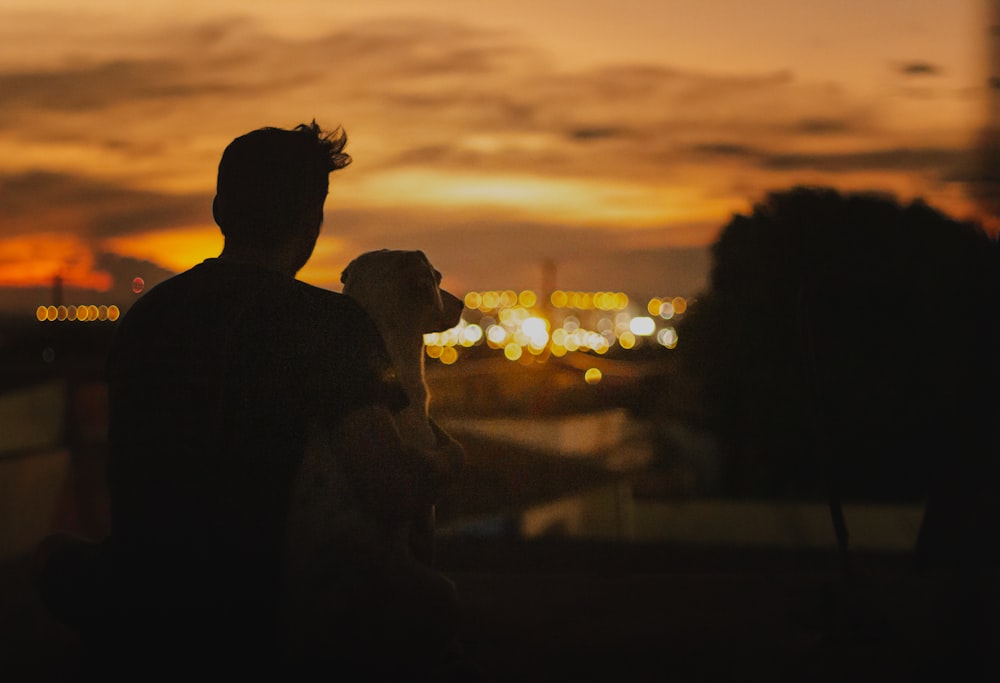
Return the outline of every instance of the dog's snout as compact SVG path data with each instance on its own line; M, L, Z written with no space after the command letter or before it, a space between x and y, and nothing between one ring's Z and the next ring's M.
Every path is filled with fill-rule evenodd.
M440 294L442 302L442 316L441 323L444 329L449 329L459 324L464 308L464 301L458 297L445 290L441 289Z

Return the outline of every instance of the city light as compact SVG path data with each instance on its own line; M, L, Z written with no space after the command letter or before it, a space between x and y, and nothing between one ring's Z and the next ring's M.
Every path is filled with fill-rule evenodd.
M666 320L670 319L676 315L682 315L686 312L688 304L684 297L677 296L675 297L655 297L649 300L646 308L651 316L658 316Z
M482 305L482 296L477 292L468 292L464 298L464 303L465 307L472 310L479 309Z
M670 349L675 348L678 342L678 336L674 328L668 327L660 330L657 334L657 341L663 346Z
M509 336L507 331L501 325L492 325L488 327L486 335L490 346L496 348L503 348Z
M629 328L632 333L638 336L650 336L654 334L656 327L655 321L651 318L642 316L644 317L636 317L631 320L629 324Z
M592 310L596 309L604 311L623 310L628 307L629 301L628 296L622 292L583 292L556 290L550 297L550 302L554 308L570 308L580 310Z
M36 310L36 319L40 322L72 321L77 322L116 322L120 316L120 309L115 305L91 305L82 305L38 306Z
M467 347L473 346L481 342L484 334L482 329L479 325L471 324L465 328L461 335L461 345Z
M662 326L665 321L674 319L686 310L687 302L681 297L659 297L648 300L645 310L638 310L624 292L601 291L593 292L557 290L543 297L534 290L505 290L468 291L463 298L469 320L464 319L454 328L442 332L423 335L427 357L449 365L456 362L464 351L482 345L503 353L508 360L528 364L545 361L549 357L561 358L570 353L606 354L616 347L627 351L649 345L647 338L653 338L659 346L672 350L678 344L675 328ZM595 383L601 380L597 368L588 382Z

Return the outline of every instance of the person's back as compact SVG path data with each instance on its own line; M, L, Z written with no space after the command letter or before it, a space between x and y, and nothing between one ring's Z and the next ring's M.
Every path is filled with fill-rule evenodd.
M386 367L372 323L348 298L314 288L258 266L212 259L150 291L124 318L109 359L111 425L109 470L112 501L112 546L121 599L128 605L167 610L193 630L222 627L251 632L272 623L279 582L283 532L291 480L300 460L308 424L321 409L328 417L378 398L376 380Z
M264 128L239 137L227 147L220 163L213 213L226 239L222 255L171 279L145 294L122 319L109 355L109 475L112 533L105 545L112 574L111 606L106 617L106 653L140 653L188 662L208 653L230 658L237 651L255 651L255 659L272 655L284 525L290 482L301 455L310 420L335 420L351 403L385 403L380 379L389 367L373 324L344 297L306 285L293 279L312 253L322 223L329 173L348 164L341 130L326 136L315 123L290 130Z
M200 673L259 672L282 661L289 617L281 611L288 512L295 477L308 441L322 434L350 483L346 490L322 491L381 519L402 519L431 504L445 482L444 451L413 451L403 444L391 414L406 402L373 321L349 298L294 280L312 253L321 228L329 173L348 164L342 130L325 136L315 123L290 130L264 128L235 139L227 148L220 163L213 214L226 239L222 254L157 286L137 301L120 323L109 355L111 536L97 551L93 542L52 537L40 547L39 591L55 615L84 635L95 657L96 675L106 672L138 679L173 678L197 666ZM333 653L333 661L361 661L336 643L320 642L315 647ZM373 599L392 623L401 608L382 591ZM326 614L342 632L351 633L352 615L332 607ZM342 558L354 571L364 573L366 557ZM358 641L366 650L379 651L378 635ZM361 602L357 614L369 612L373 605Z

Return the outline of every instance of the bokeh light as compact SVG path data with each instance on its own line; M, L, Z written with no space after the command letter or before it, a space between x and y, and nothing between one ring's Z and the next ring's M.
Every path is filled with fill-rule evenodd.
M674 328L668 327L660 330L657 334L657 341L663 346L667 348L672 349L676 347L678 340L678 336Z
M482 341L484 334L482 329L479 325L473 324L463 328L461 335L461 345L467 347L475 345Z
M642 337L654 336L662 347L675 348L677 341L676 331L672 327L659 329L659 325L687 309L687 301L681 297L655 297L647 300L644 311L636 311L625 293L604 290L595 292L556 290L548 295L548 303L542 309L536 308L543 299L535 290L506 290L469 291L463 295L463 302L474 323L464 319L453 329L424 335L427 356L449 365L462 357L459 348L449 351L452 347L471 348L482 344L493 350L502 351L509 360L528 365L544 361L551 356L558 358L577 352L604 355L616 347L627 351L639 345ZM40 309L39 316L48 314Z
M492 325L487 328L486 332L487 342L493 347L498 348L502 347L506 342L509 336L507 330L503 327L499 325Z
M88 304L78 305L72 304L70 305L41 305L36 308L35 317L39 322L55 322L59 321L78 322L117 321L120 316L120 309L114 305L104 305Z
M483 297L477 292L468 292L464 298L464 303L465 307L471 310L479 309L483 302Z
M650 336L654 334L656 329L655 321L651 318L645 316L633 318L629 324L629 330L634 334L638 336Z

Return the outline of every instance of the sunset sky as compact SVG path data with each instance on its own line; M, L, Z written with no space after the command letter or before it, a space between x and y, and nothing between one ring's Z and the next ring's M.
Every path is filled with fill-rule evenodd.
M315 118L322 127L345 126L354 163L333 175L323 237L301 279L339 290L338 273L354 254L379 247L424 249L453 290L539 287L543 259L555 261L559 287L692 296L704 283L708 246L733 212L746 210L768 191L801 183L890 191L907 200L919 196L961 218L974 215L962 179L969 176L970 150L987 114L987 2L983 0L519 0L212 1L4 0L0 13L0 308L25 305L18 288L46 285L60 272L68 286L96 289L95 298L111 296L138 275L155 280L217 254L222 242L210 213L218 156L233 137L264 125L287 127Z

